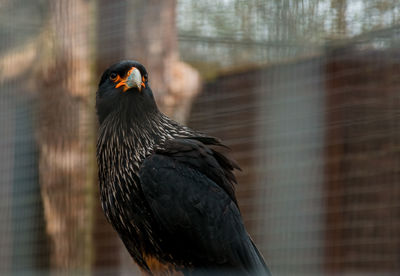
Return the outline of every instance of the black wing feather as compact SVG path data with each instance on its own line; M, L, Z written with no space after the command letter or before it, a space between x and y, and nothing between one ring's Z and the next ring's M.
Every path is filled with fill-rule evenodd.
M239 271L240 275L248 275L250 271L262 275L270 275L261 256L248 235L243 224L234 193L233 185L236 181L232 171L237 165L224 156L195 139L174 139L166 143L144 162L140 171L141 182L143 191L152 211L164 234L164 244L172 255L184 263L207 269L233 269Z
M193 138L191 139L177 139L169 140L163 144L163 146L156 150L156 153L171 157L175 161L186 165L197 170L208 177L224 190L236 204L238 206L234 190L235 190L234 186L236 183L236 179L233 173L233 169L239 169L239 166L234 162L230 160L215 150L208 147L199 140ZM210 139L206 142L214 141ZM203 142L205 138L201 137ZM223 145L219 143L215 145Z

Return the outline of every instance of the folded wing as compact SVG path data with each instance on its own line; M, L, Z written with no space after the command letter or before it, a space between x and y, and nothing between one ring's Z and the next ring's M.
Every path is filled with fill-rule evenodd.
M144 162L140 171L141 184L145 196L165 238L164 245L168 247L168 251L180 261L200 270L224 270L231 275L236 272L240 275L269 275L269 271L262 257L250 238L244 227L234 192L235 177L232 172L238 166L222 154L208 146L219 142L210 138L199 137L188 139L176 139L168 141Z

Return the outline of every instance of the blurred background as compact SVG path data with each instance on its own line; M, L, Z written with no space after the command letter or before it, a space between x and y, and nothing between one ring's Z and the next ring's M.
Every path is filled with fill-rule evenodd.
M100 209L95 154L97 123L94 106L95 92L101 73L111 64L122 59L137 59L145 65L150 73L150 82L161 110L181 122L222 139L233 149L230 154L241 166L243 171L238 173L237 194L247 228L265 257L274 275L400 275L400 2L396 0L222 0L159 0L69 0L0 0L0 275L141 275Z

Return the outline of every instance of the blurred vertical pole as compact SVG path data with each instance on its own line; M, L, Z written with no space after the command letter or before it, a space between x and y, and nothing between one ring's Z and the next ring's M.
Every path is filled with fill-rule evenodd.
M126 45L126 40L127 14L126 10L127 6L127 0L116 0L112 1L106 0L99 0L96 4L96 22L97 26L96 41L96 84L97 84L103 71L112 64L118 61L126 58L124 53ZM94 261L94 268L96 273L110 272L110 275L121 275L121 270L126 270L130 272L130 275L135 275L139 273L134 266L133 261L124 247L116 232L106 220L100 205L100 195L97 183L96 188L96 196L95 223L93 235L95 240L94 247L95 252Z
M325 59L316 58L305 61L276 66L266 70L262 81L262 106L260 110L260 119L262 123L259 129L261 137L259 147L265 151L260 156L259 164L263 166L263 173L259 183L265 187L265 194L260 193L259 200L264 203L260 212L263 216L261 231L265 239L260 249L269 254L265 256L276 275L323 275L324 221L324 203L321 199L323 195L321 184L323 180L323 157L324 131L323 127L325 110L324 79L323 69Z
M91 126L90 117L93 112L87 101L91 91L90 82L89 39L90 1L82 0L50 1L48 30L43 36L41 51L41 66L38 78L38 134L39 160L39 177L46 221L46 230L50 240L50 266L53 271L73 271L80 275L84 275L89 270L91 261L91 210L90 206L91 198L91 183L92 152L90 152L94 139L91 139Z
M113 1L103 0L99 0L97 3L97 34L96 38L97 46L96 50L97 52L96 63L98 79L100 79L100 74L108 67L112 64L124 58L125 43L126 37L126 27L127 15L126 11L127 5L127 0L117 0Z

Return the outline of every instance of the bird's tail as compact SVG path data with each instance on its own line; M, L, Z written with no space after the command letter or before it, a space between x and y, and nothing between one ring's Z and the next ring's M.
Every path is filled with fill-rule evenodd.
M265 262L263 257L259 251L250 237L247 238L242 245L240 250L238 250L238 258L241 259L241 264L224 264L220 266L210 267L198 267L185 271L183 271L185 276L272 276Z
M271 276L271 273L268 267L265 262L265 261L263 257L259 251L250 237L249 237L252 247L254 251L257 256L257 259L255 264L254 273L255 276L259 276L263 275L267 276Z

